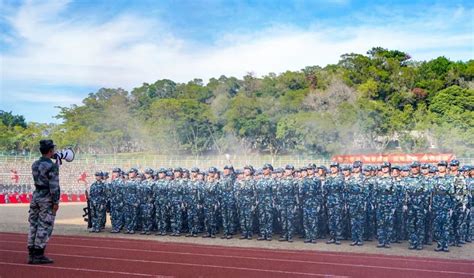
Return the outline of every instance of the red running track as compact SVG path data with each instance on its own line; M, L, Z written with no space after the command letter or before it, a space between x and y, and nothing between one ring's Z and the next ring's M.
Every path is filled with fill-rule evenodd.
M381 277L385 278L396 277L474 277L474 261L411 257L392 256L369 254L314 251L276 250L270 249L230 247L175 243L166 243L157 241L73 236L60 236L54 235L48 245L46 254L56 260L54 264L38 266L26 264L26 234L0 233L0 277L120 277L247 277L315 277L324 276L347 277Z

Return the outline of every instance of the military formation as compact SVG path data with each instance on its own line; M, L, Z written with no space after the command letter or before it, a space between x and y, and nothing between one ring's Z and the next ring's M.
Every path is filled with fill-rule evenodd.
M214 238L219 234L222 239L230 239L238 235L243 239L272 240L275 234L279 235L279 241L292 242L296 236L303 238L305 243L314 244L323 239L328 244L341 244L341 240L350 240L350 246L361 246L366 241L378 240L377 248L390 248L392 244L407 241L410 250L422 250L424 246L436 243L435 251L449 252L449 246L459 247L472 240L474 229L474 167L466 166L461 167L458 160L441 161L435 165L414 163L402 166L394 166L387 162L379 166L363 165L359 160L350 165L330 164L329 168L312 164L298 169L291 165L275 169L267 163L260 170L247 165L241 170L226 165L222 172L213 166L205 171L195 168L189 170L180 168L155 170L147 168L142 174L135 167L126 172L119 168L113 169L110 180L107 172L95 172L96 181L89 187L89 197L92 215L92 227L89 232L100 232L104 230L107 212L109 212L112 226L111 233L141 234L163 236L167 235L178 236Z

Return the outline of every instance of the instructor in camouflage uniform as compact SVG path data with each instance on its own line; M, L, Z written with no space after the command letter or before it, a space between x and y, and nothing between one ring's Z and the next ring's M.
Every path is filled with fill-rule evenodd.
M35 187L36 188L30 203L29 218L28 251L29 251L28 264L42 264L53 263L53 261L44 255L45 248L53 230L56 213L59 207L60 192L59 181L59 168L51 159L55 152L55 146L52 140L40 140L40 146L41 158L33 163L32 167L32 171Z

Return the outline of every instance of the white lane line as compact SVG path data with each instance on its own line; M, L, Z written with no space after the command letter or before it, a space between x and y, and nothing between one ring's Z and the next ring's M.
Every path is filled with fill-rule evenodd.
M294 275L303 276L314 276L333 277L344 278L349 276L342 276L336 275L315 273L295 272L290 271L270 270L252 268L238 267L225 266L217 265L199 264L187 263L171 262L161 261L153 261L132 259L128 259L105 257L86 256L78 255L74 255L54 253L48 253L51 255L57 256L70 257L90 259L99 259L104 260L119 261L141 263L163 264L172 265L176 265L197 267L220 268L234 270L239 270L255 272L262 272ZM5 251L13 253L28 253L24 251L6 250L0 249L0 252ZM17 265L23 265L22 263Z
M436 263L449 264L472 265L474 262L465 262L455 261L451 262L449 258L443 259L440 258L436 259L428 259L416 257L390 257L390 255L382 254L364 254L358 253L355 255L345 254L343 253L339 254L325 253L328 252L335 252L331 251L314 250L314 253L308 250L300 250L303 252L297 252L277 250L273 250L254 248L249 248L233 246L224 247L203 245L188 243L184 243L176 242L170 243L151 241L156 244L169 245L189 245L201 248L224 250L234 249L235 251L246 250L260 252L260 251L269 253L284 254L299 254L319 255L335 257L360 258L362 257L370 259L413 262ZM89 241L96 242L119 242L132 244L135 241L148 245L142 240L136 239L124 240L91 238L91 239L80 237L71 237L61 236L58 238ZM12 241L4 241L0 240L0 242L14 242ZM200 255L202 253L194 253Z
M152 274L149 274L133 273L127 272L111 271L92 269L76 268L62 267L54 266L42 265L38 265L22 264L18 263L2 262L0 260L0 264L4 265L8 265L24 267L38 267L52 269L66 270L75 271L91 272L104 273L112 274L116 275L120 274L121 275L140 276L149 277L158 277L162 278L173 277L175 276L150 275Z
M290 260L270 259L266 258L252 257L246 257L232 256L232 258L240 258L257 260L262 261L262 260L273 261L294 262L298 263L298 262L318 265L322 265L343 266L349 267L370 268L379 269L409 271L423 272L434 273L453 274L460 275L467 275L472 278L472 273L450 271L438 270L433 270L410 268L393 267L379 266L373 266L362 264L333 263ZM49 253L52 255L66 256L82 258L92 258L110 260L131 261L135 262L148 263L159 263L180 264L193 266L220 267L224 268L239 269L248 269L253 270L253 268L227 267L226 266L212 265L197 264L185 263L165 262L161 261L154 261L135 259L129 259L106 257L98 257L90 256L74 255L55 253ZM140 252L140 250L130 250L118 248L110 248L92 247L99 249L113 249L127 251L136 251ZM25 251L21 251L4 249L0 249L0 251L19 253L28 253ZM286 271L267 270L259 269L255 269L255 270L262 271L278 272L287 273ZM162 253L159 251L147 251L150 252L157 252ZM181 253L172 253L175 254L182 255ZM318 276L324 275L326 274L318 274ZM82 247L78 245L73 247ZM173 252L162 252L165 253L171 253ZM195 253L190 255L196 255ZM309 273L305 274L309 276ZM294 272L287 272L292 273Z
M152 250L147 250L131 248L110 247L100 246L89 246L69 244L49 243L49 246L59 246L66 247L83 248L102 249L123 251L145 253L172 254L172 255L195 256L197 255L207 257L227 258L232 259L243 259L275 262L296 263L319 264L330 264L339 265L342 263L323 262L311 260L284 259L247 256L225 255L209 254L203 253L181 252L172 251ZM24 242L14 241L9 241L9 243L20 244L24 244ZM472 263L457 263L463 265L472 266ZM382 267L365 264L362 266L369 267ZM394 269L406 269L404 268L391 267ZM422 271L424 269L418 268L415 269ZM356 264L345 264L348 265L358 265Z

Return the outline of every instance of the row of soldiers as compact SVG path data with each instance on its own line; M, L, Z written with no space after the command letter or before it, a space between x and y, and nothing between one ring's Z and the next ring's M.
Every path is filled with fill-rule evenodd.
M351 246L361 246L365 242L377 238L379 248L390 248L392 243L408 240L410 249L421 250L424 244L438 243L435 251L449 252L448 245L459 246L471 241L474 229L474 178L474 168L469 166L460 167L458 160L449 162L441 161L435 166L416 162L402 167L394 166L387 162L377 167L355 162L351 166L332 163L329 168L312 164L296 170L291 164L275 170L269 163L256 171L251 165L235 171L232 166L225 166L222 173L213 166L205 172L193 167L190 171L181 168L152 170L147 168L142 175L135 167L126 172L118 168L113 169L112 180L108 180L103 172L96 172L96 180L90 187L89 195L92 214L92 227L89 232L100 232L105 226L106 210L110 211L112 233L124 232L130 234L140 230L142 234L150 234L179 236L185 231L189 237L197 237L199 233L212 238L222 230L222 238L229 239L239 231L242 239L251 239L256 231L259 235L258 240L272 240L273 233L280 232L279 240L292 242L295 234L299 234L306 243L316 243L316 239L330 237L326 244L340 244L340 239L352 239Z

